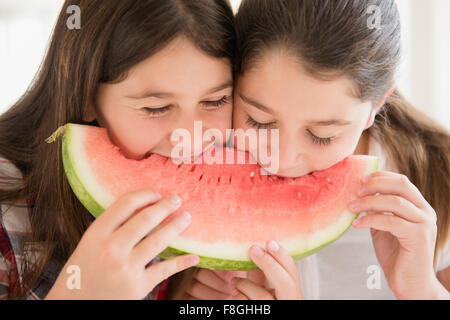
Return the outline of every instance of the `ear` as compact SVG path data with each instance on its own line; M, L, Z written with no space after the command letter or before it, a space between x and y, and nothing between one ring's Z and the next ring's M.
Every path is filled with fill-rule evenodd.
M365 128L365 130L369 128L373 125L375 118L375 117L378 113L385 103L388 97L395 91L396 87L394 83L393 83L388 91L383 97L377 105L372 108L367 122Z
M94 106L90 105L89 106L88 105L84 111L83 117L83 121L85 122L91 122L95 120L97 116L96 112L93 107Z

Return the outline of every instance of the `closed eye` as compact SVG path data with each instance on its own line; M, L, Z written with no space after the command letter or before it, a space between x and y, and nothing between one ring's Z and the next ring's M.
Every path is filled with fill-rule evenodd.
M230 96L223 96L221 99L213 101L205 101L201 102L204 106L209 107L217 108L229 103L230 99Z
M276 122L262 123L258 122L255 120L249 115L247 115L247 119L246 124L252 127L259 129L266 129L273 125Z
M153 108L145 107L143 108L145 112L151 115L156 116L162 115L168 112L172 107L171 105L170 105L159 108Z
M312 131L307 130L311 138L313 143L320 145L329 145L332 141L334 138L335 137L330 137L324 138L318 137L311 132Z

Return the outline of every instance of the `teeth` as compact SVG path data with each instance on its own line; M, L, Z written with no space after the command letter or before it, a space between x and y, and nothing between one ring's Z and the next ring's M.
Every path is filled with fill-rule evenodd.
M209 144L204 150L195 156L193 156L182 158L173 158L174 160L182 162L189 161L193 160L194 161L200 158L204 153L208 151L213 147L214 147L214 143Z
M265 175L272 176L273 174L266 170L262 167L260 169L260 175Z

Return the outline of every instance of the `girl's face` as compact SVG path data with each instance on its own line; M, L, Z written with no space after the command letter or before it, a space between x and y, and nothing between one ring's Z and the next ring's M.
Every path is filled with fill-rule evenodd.
M265 55L254 67L244 73L237 81L234 100L235 108L233 119L234 129L268 129L268 142L263 141L259 147L267 148L264 154L270 155L271 146L270 135L271 129L279 129L279 143L278 152L279 156L278 171L270 173L288 177L296 177L304 175L316 170L326 169L353 153L358 145L362 132L372 125L376 110L370 102L363 102L353 97L351 93L352 87L351 81L343 77L331 81L317 80L305 72L294 58L280 50L273 50ZM247 146L246 149L258 160L258 146Z
M194 121L201 121L203 132L210 128L220 129L224 138L226 128L231 128L232 112L232 75L231 64L225 59L220 59L211 57L194 47L192 43L181 36L159 52L143 61L131 69L124 81L114 84L101 84L97 98L97 106L98 114L91 108L84 120L91 121L96 118L100 126L107 128L110 138L115 145L119 146L123 154L128 158L140 160L153 152L170 158L172 148L178 141L171 141L171 134L176 129L184 129L189 131L192 139L191 145L194 146ZM211 143L207 141L196 149L186 150L193 156L198 156Z

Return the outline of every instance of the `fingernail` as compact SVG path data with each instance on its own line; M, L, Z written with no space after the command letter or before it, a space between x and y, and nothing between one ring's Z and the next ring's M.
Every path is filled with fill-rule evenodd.
M188 264L194 266L192 265L197 265L199 263L200 259L198 256L193 256L189 258L188 263Z
M175 195L171 197L171 202L176 206L177 206L181 204L181 198Z
M159 193L155 192L155 196L157 199L161 199L162 197L163 196Z
M355 201L354 201L349 204L349 208L352 210L357 210L359 207L360 203L361 202L357 200Z
M361 187L358 192L359 197L360 196L365 192L365 188L363 187Z
M370 178L370 175L369 175L367 176L366 176L361 179L362 183L366 183Z
M245 271L234 271L235 277L238 278L247 278L247 272Z
M256 257L260 257L264 255L264 252L261 247L260 247L256 245L255 244L252 248L252 254Z
M270 242L269 240L268 247L269 251L273 252L274 253L278 251L279 250L279 246L278 243L273 240L271 240Z
M180 218L183 223L183 224L187 224L191 221L191 217L190 213L186 212L184 212L182 213Z

